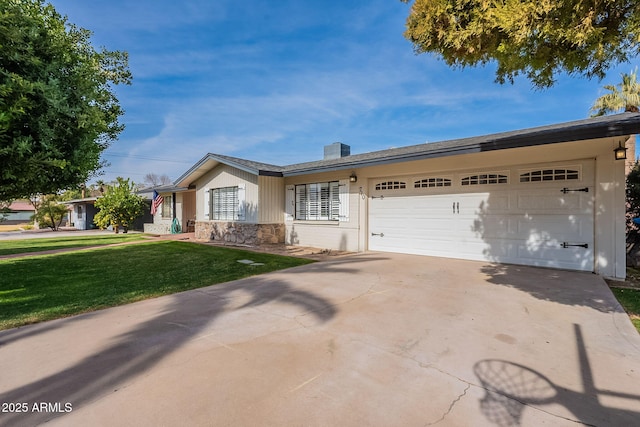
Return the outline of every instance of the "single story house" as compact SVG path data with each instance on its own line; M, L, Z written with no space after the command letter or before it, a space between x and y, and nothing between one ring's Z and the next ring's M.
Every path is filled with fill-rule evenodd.
M100 210L95 206L95 202L101 196L94 196L92 197L88 197L66 201L63 203L70 207L70 225L78 230L89 230L98 228L94 221L95 216ZM152 217L149 212L150 210L150 201L145 198L145 205L143 214L135 220L130 229L135 230L143 230L147 221L151 221Z
M99 210L94 204L98 197L84 197L86 198L75 199L63 202L70 207L70 225L78 230L88 230L97 228L94 222L94 217Z
M251 244L282 243L348 251L384 251L588 271L615 278L625 278L625 162L621 159L636 133L640 133L640 113L619 114L490 135L416 145L352 155L348 146L338 143L327 146L323 160L283 166L209 153L178 178L170 190L162 193L165 204L155 217L162 221L193 221L197 239Z
M10 204L5 212L0 212L0 217L4 217L3 224L8 224L13 225L27 223L32 223L32 217L35 213L35 210L33 206L30 202L22 200L23 201L15 201Z

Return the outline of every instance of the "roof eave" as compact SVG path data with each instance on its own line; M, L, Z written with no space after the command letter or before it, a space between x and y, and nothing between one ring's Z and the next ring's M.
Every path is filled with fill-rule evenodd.
M450 156L508 149L578 141L583 140L627 136L640 132L640 114L630 115L622 114L619 120L610 120L599 123L588 123L565 128L539 129L534 128L522 134L505 136L501 134L494 134L495 138L491 140L492 134L484 137L474 137L466 139L467 143L444 147L437 149L438 145L449 144L453 141L446 141L430 144L425 144L425 151L391 155L377 159L367 159L341 162L324 165L296 168L285 170L284 176L295 176L315 173L339 171L395 163L413 161Z

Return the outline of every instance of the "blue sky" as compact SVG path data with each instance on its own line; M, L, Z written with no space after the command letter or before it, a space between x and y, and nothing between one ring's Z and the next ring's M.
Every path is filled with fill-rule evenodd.
M93 46L128 51L133 85L116 87L117 96L126 112L122 119L127 128L103 155L110 164L101 178L108 181L122 175L140 183L146 173L168 174L174 180L208 152L223 154L280 165L322 159L324 145L339 141L350 145L352 154L388 148L493 133L587 118L591 104L602 92L603 84L618 84L621 72L630 72L636 64L623 64L611 70L603 81L561 76L556 86L540 92L523 78L511 85L494 83L495 65L453 70L433 55L414 55L412 46L402 35L409 5L396 0L329 2L317 0L246 1L208 0L120 0L100 1L50 0L56 9L73 23L94 32Z

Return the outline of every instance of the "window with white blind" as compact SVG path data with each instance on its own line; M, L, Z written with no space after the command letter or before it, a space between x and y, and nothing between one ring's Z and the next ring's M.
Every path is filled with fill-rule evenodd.
M340 218L340 187L338 181L329 182L295 185L295 220L333 220L338 221Z
M161 217L166 219L168 218L172 218L172 196L164 196L163 198L161 210Z
M244 200L240 200L240 190L238 186L231 187L226 187L211 189L210 192L210 204L211 219L225 221L244 220L243 206L242 205Z

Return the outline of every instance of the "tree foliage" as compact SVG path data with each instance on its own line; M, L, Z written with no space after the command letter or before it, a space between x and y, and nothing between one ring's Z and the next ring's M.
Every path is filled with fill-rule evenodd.
M415 0L406 23L405 37L412 42L417 53L433 52L441 56L448 65L464 67L497 62L497 82L513 81L516 76L523 74L538 88L550 87L554 84L557 73L564 72L599 78L603 78L608 68L617 63L628 61L628 56L640 53L640 2L632 0Z
M0 201L0 223L6 220L8 212L9 213L10 212L9 207L11 203L10 201Z
M636 162L634 166L627 176L626 181L626 216L627 240L633 242L640 242L640 231L638 225L633 222L633 219L640 218L640 163Z
M48 227L55 231L59 228L61 224L68 212L68 208L66 205L59 203L59 198L55 195L45 195L40 198L38 204L38 208L33 217L38 223L41 228Z
M105 192L104 196L97 199L94 205L101 210L94 216L94 221L101 229L113 225L116 232L120 226L126 230L136 219L143 214L144 204L144 200L141 196L134 194L135 186L129 179L124 179L118 176L116 185L112 186Z
M628 112L639 112L640 102L640 84L637 80L637 69L629 74L622 73L622 82L616 86L610 85L605 85L604 88L610 92L597 99L591 109L592 116L600 116L623 111Z
M102 167L100 155L124 128L118 121L123 112L113 91L113 85L130 83L131 76L127 64L127 53L94 49L90 42L91 33L70 23L42 0L2 0L0 7L0 201L40 194L51 194L81 184Z

